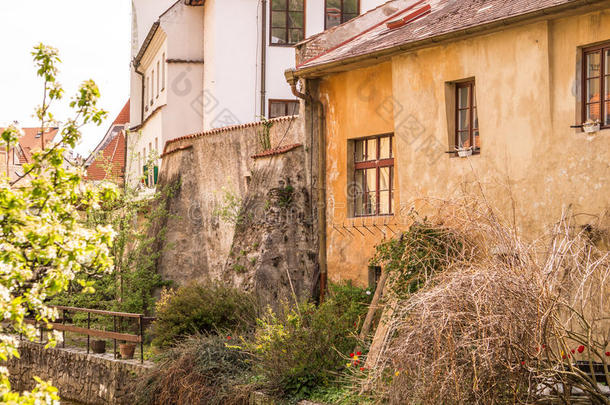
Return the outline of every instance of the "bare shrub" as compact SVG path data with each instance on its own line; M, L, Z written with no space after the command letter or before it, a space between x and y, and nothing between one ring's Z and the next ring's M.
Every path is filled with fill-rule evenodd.
M569 403L577 390L588 403L609 404L603 387L587 375L581 364L598 362L605 372L606 384L610 383L607 364L610 359L606 354L610 337L608 300L610 264L608 254L597 250L582 232L578 232L567 219L560 221L547 239L526 244L486 206L442 203L436 207L444 227L453 228L456 234L468 235L461 257L454 257L443 272L433 277L416 293L406 297L397 296L388 306L383 340L378 363L373 365L366 389L373 387L383 399L402 404L474 404Z

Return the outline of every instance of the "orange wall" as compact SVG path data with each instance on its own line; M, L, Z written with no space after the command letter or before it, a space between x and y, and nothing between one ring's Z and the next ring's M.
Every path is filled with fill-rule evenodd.
M368 276L368 259L374 254L374 246L386 236L392 236L397 229L395 217L359 218L350 218L348 211L348 185L352 180L352 173L348 173L348 140L394 132L394 115L392 99L392 68L389 62L377 66L339 74L322 81L320 88L321 100L325 104L326 122L327 163L326 167L327 205L327 259L330 279L334 281L345 279L357 280L362 286L366 284ZM399 207L397 196L394 200L394 206Z

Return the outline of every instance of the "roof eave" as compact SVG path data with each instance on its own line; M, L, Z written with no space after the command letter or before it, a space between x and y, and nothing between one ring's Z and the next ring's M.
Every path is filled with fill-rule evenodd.
M355 65L360 64L369 66L388 59L396 55L406 52L424 48L452 40L460 39L490 31L509 25L532 22L552 14L558 14L589 5L610 3L610 0L577 0L577 1L535 11L484 24L473 26L439 35L417 41L410 42L388 48L378 50L367 54L350 57L326 63L298 69L294 72L295 76L302 78L315 78L330 74L349 70Z

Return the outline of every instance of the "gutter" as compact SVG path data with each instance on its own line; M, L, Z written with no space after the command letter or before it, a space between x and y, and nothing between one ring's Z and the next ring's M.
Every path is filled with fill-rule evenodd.
M346 68L341 70L346 70L349 65L370 60L371 64L378 62L382 59L387 59L402 53L436 45L442 42L459 39L499 28L504 28L509 25L520 23L528 23L540 18L547 17L553 14L557 14L590 5L599 4L610 4L607 0L578 0L573 2L539 10L476 26L466 28L417 41L406 43L366 54L339 60L320 65L300 69L295 71L294 75L300 77L308 78L315 77L319 77L331 72L336 68Z
M267 48L267 0L262 0L262 16L261 21L262 19L261 44L262 42L261 51L261 85L260 104L261 102L260 114L261 118L266 116L266 70Z

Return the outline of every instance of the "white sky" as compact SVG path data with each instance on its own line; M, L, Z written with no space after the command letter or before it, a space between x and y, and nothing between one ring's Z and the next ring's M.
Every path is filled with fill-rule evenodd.
M101 94L99 106L110 113L101 127L89 126L83 128L83 142L76 150L86 156L99 142L129 97L129 69L131 30L130 23L131 1L125 0L0 0L0 127L17 119L23 127L36 126L36 122L32 117L35 107L42 102L42 83L36 75L30 53L34 45L41 42L59 49L61 60L59 79L65 90L64 99L52 109L59 120L71 116L68 101L75 93L80 83L91 78L98 84Z

